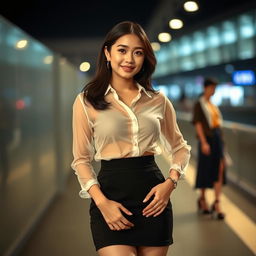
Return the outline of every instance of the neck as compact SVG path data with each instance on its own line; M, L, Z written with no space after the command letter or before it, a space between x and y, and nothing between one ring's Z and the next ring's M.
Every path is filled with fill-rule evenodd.
M137 89L136 83L133 79L129 79L115 78L115 80L112 76L111 82L111 86L118 92L123 92L125 91Z
M208 103L210 100L210 96L209 96L205 94L204 93L204 98Z

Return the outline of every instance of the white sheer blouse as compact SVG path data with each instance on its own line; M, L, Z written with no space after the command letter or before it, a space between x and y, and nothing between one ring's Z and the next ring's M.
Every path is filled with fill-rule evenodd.
M131 106L127 106L124 102L120 100L116 91L109 85L105 95L106 101L111 103L110 108L106 110L97 110L88 102L83 100L83 93L78 94L73 105L73 159L71 166L77 176L81 186L80 197L85 198L90 198L88 191L92 185L98 184L97 178L91 163L93 160L98 161L102 159L107 160L118 158L135 157L142 156L145 152L149 152L158 155L164 150L170 161L170 169L175 169L183 176L190 157L190 147L184 139L177 125L175 111L170 101L161 92L157 94L147 91L141 85L137 84L139 90L138 94L132 101Z

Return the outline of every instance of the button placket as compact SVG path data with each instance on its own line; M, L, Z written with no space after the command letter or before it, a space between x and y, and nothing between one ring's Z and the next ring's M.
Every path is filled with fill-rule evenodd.
M131 129L132 131L132 135L133 145L132 154L133 156L137 156L139 155L138 138L138 134L139 128L137 118L133 111L124 103L120 100L116 92L114 92L114 97L121 106L125 109L129 116L131 120L132 125ZM135 101L131 104L133 105L137 102L140 97L140 93L134 100Z

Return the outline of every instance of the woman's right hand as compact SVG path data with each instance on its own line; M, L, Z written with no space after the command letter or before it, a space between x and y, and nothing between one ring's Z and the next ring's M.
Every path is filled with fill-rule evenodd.
M210 155L211 151L210 146L207 142L201 144L201 149L202 153L206 155Z
M97 204L97 206L101 212L106 222L111 230L116 230L118 231L132 228L135 225L129 221L123 216L122 212L123 212L128 215L132 215L132 213L121 204L115 201L110 200L108 199L104 199L103 201Z

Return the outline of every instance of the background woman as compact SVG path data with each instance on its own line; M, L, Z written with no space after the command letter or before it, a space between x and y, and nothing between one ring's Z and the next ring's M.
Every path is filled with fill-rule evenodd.
M135 255L160 256L166 255L169 246L172 242L172 208L169 200L172 190L176 187L179 176L183 174L190 158L190 149L183 137L177 125L174 109L168 99L162 94L154 91L151 84L151 76L155 68L156 60L148 38L140 25L127 21L118 24L107 34L99 55L96 74L94 78L76 98L73 107L73 151L74 159L71 165L76 172L81 186L80 197L85 198L92 198L90 210L92 235L96 249L101 256L131 256ZM154 160L154 155L162 154L160 143L170 156L170 170L169 177L165 179ZM97 178L91 163L93 158L97 161L101 161L101 168Z
M209 99L214 95L217 83L216 79L206 78L204 82L204 92L194 107L194 111L193 122L195 126L199 142L198 153L198 161L196 182L195 187L201 189L201 194L198 200L198 209L204 214L212 213L215 218L220 219L224 219L225 215L221 212L220 205L220 199L222 184L225 183L224 168L225 167L223 151L223 143L221 130L222 120L222 116L217 106L214 105ZM205 192L206 188L214 188L215 194L215 200L209 210L205 196Z

